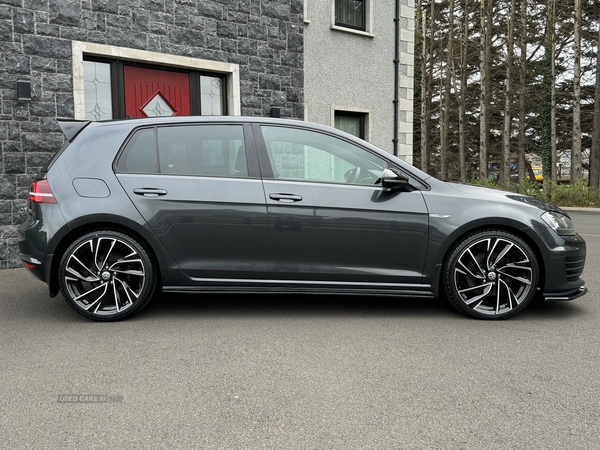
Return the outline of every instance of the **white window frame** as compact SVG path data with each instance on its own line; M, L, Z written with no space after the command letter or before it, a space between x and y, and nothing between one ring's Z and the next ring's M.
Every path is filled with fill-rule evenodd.
M72 50L73 82L74 104L74 115L76 120L85 120L85 112L84 75L83 66L84 56L91 56L104 57L145 63L160 66L180 68L225 74L227 85L227 107L228 115L241 115L240 72L238 64L234 64L166 54L142 50L77 41L72 41Z
M374 37L373 30L373 0L365 0L366 3L365 8L365 29L364 31L346 27L336 25L335 16L335 0L331 0L331 24L330 29L350 33L356 34L368 37Z
M311 21L308 17L308 0L304 0L303 3L303 20L305 24L310 24L311 22Z

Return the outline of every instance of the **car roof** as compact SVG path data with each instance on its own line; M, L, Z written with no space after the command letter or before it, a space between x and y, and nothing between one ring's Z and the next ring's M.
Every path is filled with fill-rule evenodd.
M171 116L169 117L157 117L139 118L119 119L93 122L94 126L119 126L126 125L132 128L142 126L187 123L267 123L286 125L297 125L301 124L313 126L324 129L332 129L330 127L295 119L285 119L265 117L241 116Z

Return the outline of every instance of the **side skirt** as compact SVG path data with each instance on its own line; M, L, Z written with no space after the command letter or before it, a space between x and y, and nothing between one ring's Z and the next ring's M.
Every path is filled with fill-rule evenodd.
M164 285L162 291L169 293L188 293L199 292L222 293L252 293L279 294L283 293L298 294L354 295L367 295L421 298L435 298L431 285L417 284L358 283L338 282L311 282L276 280L244 280L222 279L218 280L210 279L194 279L195 284L183 285Z

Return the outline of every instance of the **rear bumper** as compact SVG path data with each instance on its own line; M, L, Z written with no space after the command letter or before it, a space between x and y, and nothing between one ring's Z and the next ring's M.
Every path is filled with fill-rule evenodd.
M19 250L21 259L25 266L34 276L42 281L46 281L45 269L47 242L47 235L41 229L40 222L30 217L21 226L17 232Z
M53 265L55 244L69 229L66 224L62 213L56 204L40 204L32 203L30 213L27 218L17 231L17 237L21 260L32 275L48 284L51 298L57 294L57 279L52 279L51 273ZM48 217L52 220L43 220Z

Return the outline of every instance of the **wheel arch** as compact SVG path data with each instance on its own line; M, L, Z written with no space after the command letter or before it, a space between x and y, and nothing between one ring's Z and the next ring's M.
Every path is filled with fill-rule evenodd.
M449 255L460 240L471 234L487 230L499 230L512 233L524 240L534 253L537 259L539 271L539 276L538 287L543 287L545 284L545 275L546 271L544 255L541 250L541 244L536 238L530 228L524 227L522 223L510 221L505 219L492 222L479 222L467 225L458 229L447 238L442 246L439 250L434 271L433 287L434 293L437 297L443 289L441 289L442 273L443 266L445 265Z
M151 242L155 240L144 227L132 221L127 221L120 217L105 215L98 221L98 216L88 217L83 217L69 224L70 230L60 238L53 250L53 255L51 265L49 270L48 285L51 298L55 296L59 293L59 283L58 274L61 259L70 244L80 237L90 232L102 230L109 230L126 234L137 240L143 247L150 257L156 269L156 288L158 292L162 287L161 265L158 257Z

